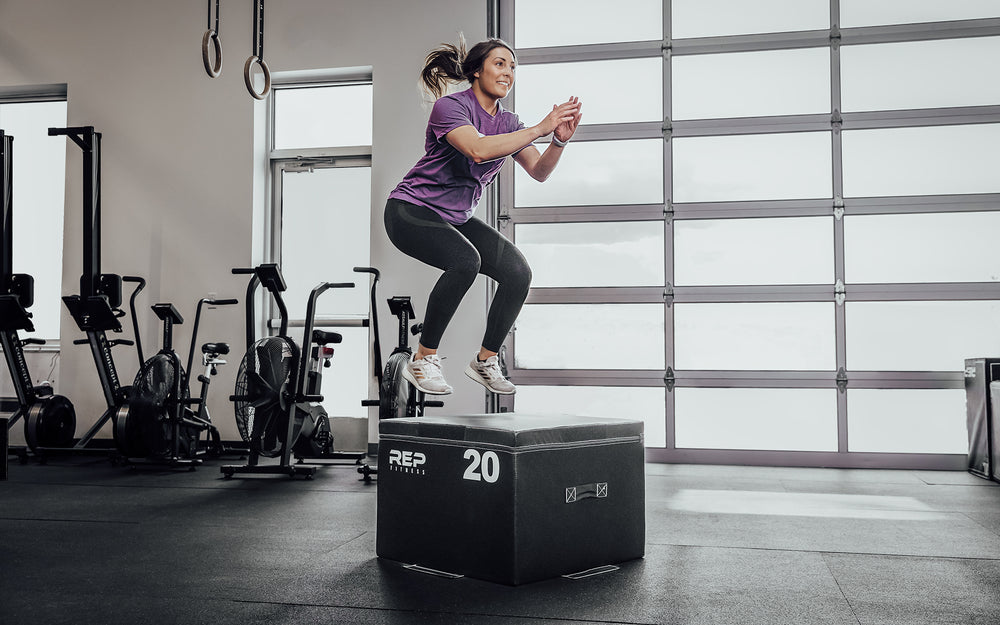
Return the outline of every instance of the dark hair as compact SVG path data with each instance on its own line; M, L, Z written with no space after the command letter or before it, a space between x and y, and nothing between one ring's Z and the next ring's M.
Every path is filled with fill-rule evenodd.
M421 75L422 83L435 98L440 98L444 93L448 81L465 79L471 83L475 80L475 73L481 70L490 51L498 47L505 48L514 54L512 47L499 38L490 38L476 44L467 51L464 36L460 34L458 46L450 44L443 44L428 54Z

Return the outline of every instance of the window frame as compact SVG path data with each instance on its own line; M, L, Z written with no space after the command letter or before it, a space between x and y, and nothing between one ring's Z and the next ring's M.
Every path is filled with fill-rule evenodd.
M66 103L68 109L68 94L67 83L51 84L16 86L0 86L0 105L62 102ZM38 332L29 333L45 340L46 344L38 346L25 346L25 352L46 352L59 353L61 349L61 328L57 325L54 336L48 336L42 335ZM62 305L58 299L49 304L56 307L56 319L62 315ZM61 228L65 217L65 202L63 201L58 205L62 213ZM61 292L63 274L61 268L58 274L59 291ZM64 256L64 244L58 247L60 259ZM59 238L62 242L64 233L60 231ZM38 306L41 300L36 300L35 306ZM17 212L19 207L15 206L13 211ZM17 155L16 140L14 151ZM63 185L65 190L65 180L61 180ZM19 249L15 245L15 252Z
M965 469L965 455L945 454L849 452L848 443L847 396L852 389L964 389L962 371L847 371L845 301L907 301L1000 300L1000 283L970 283L853 284L845 282L844 215L1000 211L1000 193L958 194L898 197L844 198L842 130L924 127L1000 121L1000 105L843 113L841 105L840 46L1000 35L1000 18L847 28L839 28L840 0L830 0L830 28L824 30L679 39L671 39L671 0L664 0L663 41L653 41L519 49L513 27L517 0L496 0L498 34L517 49L519 65L663 56L663 121L580 126L573 142L662 138L664 154L664 203L621 206L564 206L537 208L514 207L513 172L504 170L498 182L498 224L503 229L511 224L650 220L663 222L665 244L665 285L644 288L564 287L532 288L526 303L662 303L668 336L664 348L668 365L665 371L563 370L510 369L511 379L521 385L666 386L666 447L646 450L651 461L806 466ZM836 302L836 371L711 371L673 370L673 303L731 302ZM675 286L672 250L674 220L834 216L834 281L825 284L744 286ZM672 138L821 131L832 133L832 197L820 199L674 203L672 184ZM671 57L685 55L789 49L807 47L829 47L831 75L830 113L700 120L671 120ZM837 388L838 449L834 452L784 452L714 449L698 450L676 449L673 389L677 387L710 388ZM513 353L517 335L508 337L505 347ZM502 406L513 410L513 399Z
M372 145L347 146L275 150L275 97L268 98L267 129L269 198L266 231L266 257L269 262L280 262L282 241L282 179L284 173L346 167L372 167ZM273 90L366 85L374 85L371 66L330 70L316 70L281 72L272 75L272 86ZM367 318L316 315L315 328L339 328L368 326ZM273 332L280 326L277 305L268 298L267 309L268 313L267 328ZM304 311L289 310L288 328L299 328L305 326Z

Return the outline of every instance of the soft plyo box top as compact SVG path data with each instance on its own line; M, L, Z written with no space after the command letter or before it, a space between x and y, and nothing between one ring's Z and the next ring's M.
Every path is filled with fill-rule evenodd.
M623 418L575 416L571 415L539 415L527 413L498 413L455 416L426 416L414 418L389 419L380 421L379 426L380 435L395 438L401 437L453 441L510 448L518 448L583 443L591 441L603 441L636 439L641 440L644 422Z

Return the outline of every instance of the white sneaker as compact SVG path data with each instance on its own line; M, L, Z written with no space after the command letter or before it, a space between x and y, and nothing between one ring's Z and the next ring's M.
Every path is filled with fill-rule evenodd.
M441 359L435 354L430 354L421 359L415 360L413 354L402 373L403 377L418 390L426 394L435 395L444 395L449 394L454 390L444 379L441 369Z
M479 361L477 356L470 363L465 372L468 377L481 384L493 393L507 395L515 394L516 388L503 374L499 364L499 358L495 355L490 357L485 361Z

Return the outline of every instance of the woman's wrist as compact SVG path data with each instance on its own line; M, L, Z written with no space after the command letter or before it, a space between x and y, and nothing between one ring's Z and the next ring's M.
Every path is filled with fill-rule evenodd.
M558 138L555 133L553 133L551 141L554 145L560 148L564 148L569 142L569 139L563 141Z

